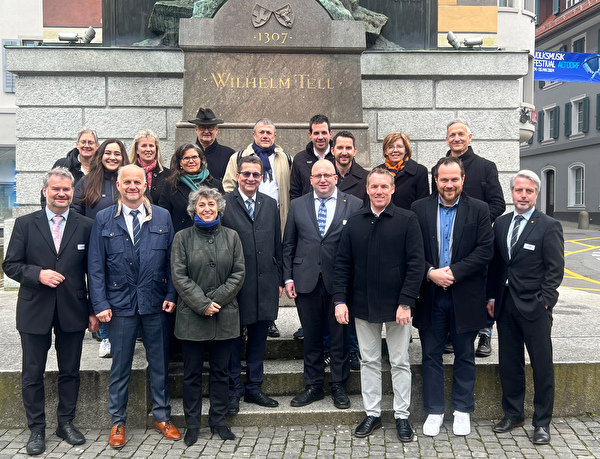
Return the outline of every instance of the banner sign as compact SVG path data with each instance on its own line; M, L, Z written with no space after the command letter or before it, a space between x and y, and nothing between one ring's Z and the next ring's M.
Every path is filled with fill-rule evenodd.
M534 64L534 80L569 82L600 83L600 54L572 53L549 51L535 51Z

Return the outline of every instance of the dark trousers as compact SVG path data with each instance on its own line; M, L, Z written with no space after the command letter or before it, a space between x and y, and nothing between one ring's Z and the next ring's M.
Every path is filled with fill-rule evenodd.
M183 406L187 428L199 428L201 424L202 398L202 375L205 350L209 353L210 374L209 379L209 398L210 402L209 419L209 426L222 426L226 425L225 417L228 405L228 364L230 359L232 340L208 341L195 341L181 340L182 346L184 366L183 395Z
M54 327L55 341L55 346L59 371L58 376L58 391L59 401L57 409L57 418L59 426L74 419L80 383L80 377L79 373L83 339L86 330L74 332L66 332L61 329L57 314L55 310L52 327L46 334L33 334L20 332L22 349L22 396L27 418L28 426L31 431L42 431L46 428L45 415L45 401L44 378L48 352L50 348L52 339L51 332Z
M148 364L148 371L151 393L153 402L152 411L155 421L162 422L169 420L171 411L168 375L168 354L169 337L166 313L161 313L129 316L113 316L111 321L107 323L112 349L112 365L109 380L109 397L108 410L112 417L112 425L126 423L127 416L128 390L137 335L140 328Z
M443 352L449 328L450 332L450 338L454 348L453 380L452 391L452 409L469 413L474 411L474 388L476 376L474 342L477 331L457 333L455 320L454 307L451 292L438 288L436 292L432 313L432 325L430 329L419 331L422 349L423 390L424 411L429 414L443 414L445 410Z
M329 325L331 344L330 352L331 358L330 367L331 373L330 386L344 384L349 377L350 369L348 360L349 350L348 326L339 324L335 318L331 296L327 291L321 277L314 290L309 293L298 293L296 300L297 309L304 333L304 376L307 386L323 387L324 381L323 340L325 322Z
M245 381L245 387L246 393L255 394L261 391L261 387L263 382L264 368L263 364L267 338L268 329L270 321L259 321L255 323L246 325L247 330L246 353L246 359L247 369ZM240 330L240 337L233 339L229 364L229 396L241 397L243 390L241 378L241 359L242 333Z
M525 377L525 368L524 345L526 346L530 359L533 372L534 392L534 403L533 426L549 427L552 415L554 399L554 370L552 352L551 330L553 318L550 311L546 311L533 321L525 319L515 305L510 292L506 288L497 322L499 346L499 368L503 394L502 399L502 404L505 415L508 419L520 422L524 419Z

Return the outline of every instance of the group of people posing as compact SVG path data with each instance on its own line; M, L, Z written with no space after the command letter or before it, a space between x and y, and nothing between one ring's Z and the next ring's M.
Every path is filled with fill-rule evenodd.
M223 123L211 109L201 108L193 121L198 141L178 146L167 169L163 163L158 137L147 129L136 134L129 158L121 141L110 138L99 145L95 131L82 129L75 148L45 175L41 211L17 218L3 265L4 273L21 284L17 304L17 324L23 351L22 393L30 434L26 449L32 456L45 451L44 372L53 329L59 369L58 436L75 445L85 443L85 437L73 424L79 387L79 370L84 330L101 331L100 356L112 356L108 405L112 426L108 444L118 449L126 443L128 389L136 340L139 334L146 350L155 428L167 438L179 441L181 434L171 421L168 375L169 349L180 346L184 364L183 395L187 446L197 442L201 421L204 353L210 358L208 426L224 440L236 439L225 418L240 411L240 401L275 408L280 402L262 392L263 366L267 337L276 317L282 292L296 302L304 339L304 390L290 401L297 408L324 398L325 364L330 363L329 385L334 406L343 410L351 406L344 387L355 364L360 370L365 417L354 433L364 438L381 426L382 372L382 329L384 324L394 392L393 408L399 440L407 442L415 437L409 418L411 379L408 352L413 322L419 331L423 360L424 435L437 436L445 412L443 354L450 346L454 354L452 397L454 435L470 434L470 413L474 411L475 355L491 355L491 325L497 320L504 417L492 430L505 433L524 423L524 345L532 360L534 387L533 443L547 444L555 390L550 329L564 266L561 224L534 209L541 182L534 172L523 170L512 176L510 185L514 211L501 217L506 207L495 164L476 155L470 146L472 135L466 122L457 119L448 124L446 140L450 150L433 166L431 194L427 169L413 160L409 136L393 131L383 141L384 163L368 172L356 162L355 137L346 130L333 135L328 117L316 115L309 122L309 145L293 158L276 145L276 126L266 118L255 123L252 143L238 152L217 142L218 125ZM246 375L242 382L242 335L246 335Z

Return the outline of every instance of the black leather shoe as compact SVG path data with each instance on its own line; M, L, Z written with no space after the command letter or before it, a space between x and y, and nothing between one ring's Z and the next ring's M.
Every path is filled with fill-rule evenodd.
M316 401L324 399L324 392L322 387L318 388L310 386L307 386L305 390L301 393L292 399L290 403L292 407L300 407L308 405Z
M354 371L359 371L360 369L360 360L357 352L350 352L349 357L349 359L350 369Z
M304 339L304 337L303 328L301 327L293 334L293 338L296 340L300 340Z
M478 357L489 357L492 352L491 342L490 337L484 334L479 335L479 340L475 355Z
M274 321L271 321L268 328L268 334L267 332L268 337L272 337L277 338L275 337L280 337L280 333Z
M63 439L68 443L72 445L79 445L83 444L87 441L84 436L77 428L72 425L74 424L70 421L66 423L58 426L56 432L57 436Z
M539 427L535 427L533 438L533 444L540 445L545 445L550 443L551 436L549 431L549 427L537 426Z
M339 409L348 409L350 406L350 401L345 391L344 387L340 385L336 385L331 388L332 392L333 402L334 400L334 406Z
M255 394L245 393L244 398L245 403L252 403L256 404L260 406L273 408L279 406L279 402L269 397L261 391Z
M354 434L356 437L361 438L369 436L375 429L382 427L381 418L372 416L366 416L365 418L357 427Z
M42 454L45 450L45 431L31 431L31 432L26 448L28 455L38 455Z
M228 426L224 425L225 426L214 426L210 425L210 429L213 434L217 432L221 439L224 440L235 440L236 438L235 434L230 430Z
M503 418L502 420L493 426L492 430L497 433L506 433L511 431L515 428L524 426L524 421L514 421L507 418Z
M232 396L230 398L229 396L228 407L228 414L237 414L239 411L239 405L240 397Z
M196 443L198 438L199 428L187 428L186 431L184 438L184 443L188 446L190 446Z
M408 419L396 419L396 423L397 433L398 439L403 442L411 442L414 438L414 434L413 430L410 425Z

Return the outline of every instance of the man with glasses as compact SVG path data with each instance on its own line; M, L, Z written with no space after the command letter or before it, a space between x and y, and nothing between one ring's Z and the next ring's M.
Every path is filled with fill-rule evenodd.
M330 385L335 406L339 409L346 409L351 406L344 387L350 373L348 357L349 350L348 327L336 322L332 300L333 275L335 260L342 230L349 217L361 207L361 201L357 198L339 191L336 186L338 177L331 161L324 159L316 162L313 166L310 179L313 191L292 201L285 229L283 244L283 275L286 293L290 299L295 299L301 323L304 330L304 377L307 385L304 391L292 399L291 406L300 407L324 398L323 328L327 321L331 338L331 372Z
M207 160L209 171L213 177L222 180L230 157L235 152L232 148L219 144L216 139L219 130L218 125L224 123L223 119L218 119L210 108L199 108L196 118L188 121L196 126L194 126L197 137L196 143L202 150Z
M236 414L239 410L239 402L243 391L245 402L273 408L279 405L277 401L264 394L261 389L264 371L263 364L269 324L277 318L279 299L283 291L282 266L282 253L280 219L276 201L268 196L258 191L263 178L263 164L259 157L253 156L241 157L237 177L238 187L225 196L226 206L221 225L235 230L240 236L243 247L246 269L246 275L243 286L237 296L238 301L241 327L247 328L246 357L247 368L245 382L245 391L241 379L241 336L233 340L229 369L229 414Z

